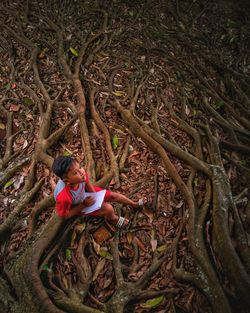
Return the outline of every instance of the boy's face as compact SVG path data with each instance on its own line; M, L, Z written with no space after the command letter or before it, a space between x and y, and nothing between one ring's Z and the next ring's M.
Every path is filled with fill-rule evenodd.
M76 161L72 163L64 179L63 179L65 183L72 184L77 184L84 181L86 177L86 174L84 169L80 167L80 164Z

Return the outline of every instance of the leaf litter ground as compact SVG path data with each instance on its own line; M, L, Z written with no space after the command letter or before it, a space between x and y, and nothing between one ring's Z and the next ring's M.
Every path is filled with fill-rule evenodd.
M127 195L137 188L138 190L133 198L138 199L145 196L154 201L155 188L158 188L157 206L136 210L129 208L122 208L123 215L132 221L131 231L122 232L120 240L120 255L128 281L136 281L147 269L152 260L154 250L161 252L170 247L176 235L184 209L184 204L180 194L157 158L140 139L132 136L126 166L128 170L121 174L121 185L118 191ZM148 41L153 44L165 39L161 29L157 31L157 26L151 23L143 33L143 20L135 21L135 15L141 12L136 4L122 4L121 9L121 18L113 21L117 29L126 27L126 36L114 39L115 43L97 54L93 63L85 73L84 78L93 84L102 87L99 97L98 109L113 139L113 147L118 156L120 147L125 146L128 136L128 130L115 111L106 102L106 97L110 90L107 75L102 69L105 62L111 67L121 63L126 65L126 59L135 59L134 65L128 64L126 69L120 70L114 77L114 85L116 89L112 91L117 97L125 98L127 92L126 85L133 75L135 66L151 71L151 78L143 91L148 94L149 103L137 101L138 117L147 120L151 110L150 103L156 101L150 94L150 88L166 88L166 81L159 78L163 69L170 78L166 93L167 100L172 102L175 112L181 113L181 104L175 96L180 88L181 80L175 79L182 73L174 73L177 67L167 62L156 52L149 52L141 45ZM114 291L115 285L109 242L113 238L114 230L100 219L89 218L89 220L83 219L72 226L71 235L61 247L57 257L44 270L51 270L64 273L73 284L78 280L74 264L74 255L77 251L80 235L85 230L86 224L90 224L88 233L93 234L85 248L85 253L88 259L94 275L90 291L100 301L107 301ZM134 307L135 312L208 312L207 303L203 296L191 286L183 285L175 281L171 272L172 260L170 256L150 281L148 288L154 289L175 288L179 291L172 299L164 298L154 307L154 302ZM17 104L13 103L6 108L14 113L14 127L27 129L27 122L31 130L22 132L15 138L14 151L21 149L32 152L36 138L39 117L36 105L23 91L18 85L9 84L9 68L4 66L8 57L1 52L1 67L5 74L1 79L2 86L16 94L18 98L24 100ZM1 267L21 246L28 234L28 220L31 209L36 202L52 193L56 179L45 166L39 166L37 173L37 178L45 176L46 182L41 191L33 203L22 212L22 217L8 244L2 247L1 256ZM56 57L53 49L48 49L40 56L39 67L44 80L57 85L58 90L65 88L63 95L64 100L75 101L70 86L65 86L64 79L56 69ZM78 121L57 145L50 150L51 154L74 154L79 161L82 156ZM190 148L192 141L186 133L176 129L166 107L159 107L159 122L166 136L170 136L183 148ZM3 189L1 200L3 204L0 214L1 223L15 205L15 196L23 183L22 178L27 175L28 167L15 177L12 184ZM104 173L102 154L104 139L92 132L92 142L96 162L100 164L99 177ZM189 254L185 236L181 240L179 255L184 257L185 267L193 272L192 258ZM66 122L70 112L61 111L53 117L53 129ZM182 177L188 177L189 170L179 160L171 158ZM39 216L38 226L46 222L53 212L53 207ZM155 12L162 20L168 17L167 12L162 12L160 5L156 2ZM212 10L203 19L203 27L210 31L211 23L210 19ZM6 121L3 115L1 122L0 136L4 139L5 131L4 126ZM20 46L16 52L21 61L27 52ZM195 111L190 112L187 107L186 116L195 121ZM205 189L200 180L197 184L197 194ZM184 58L181 48L171 52ZM24 71L28 66L23 60L18 67ZM72 58L77 52L76 48L71 48ZM139 252L137 260L133 262L137 248ZM230 176L235 180L235 173L232 169ZM115 190L112 180L109 189ZM67 285L69 280L63 280L62 284ZM87 302L93 304L90 295ZM196 96L194 92L192 95L194 103ZM215 34L221 35L216 28Z

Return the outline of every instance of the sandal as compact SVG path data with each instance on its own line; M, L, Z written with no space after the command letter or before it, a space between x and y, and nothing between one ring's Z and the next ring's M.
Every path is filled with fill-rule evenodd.
M120 229L128 228L130 223L129 220L127 224L125 224L126 218L120 216L117 222L116 227Z
M143 197L139 199L138 202L138 206L141 207L142 207L148 204L149 202L148 198L147 197Z

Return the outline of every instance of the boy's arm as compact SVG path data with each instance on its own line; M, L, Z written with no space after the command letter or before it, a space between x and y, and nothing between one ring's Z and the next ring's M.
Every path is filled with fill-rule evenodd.
M92 184L89 179L89 177L86 171L85 173L85 188L87 192L95 192L94 186Z
M86 191L89 192L95 192L95 191L94 187L90 181L88 181L85 186Z
M66 218L70 218L74 216L80 215L80 214L84 208L88 207L94 204L95 200L95 199L89 196L85 198L83 202L75 206L70 209L68 214L67 214Z
M84 203L81 203L73 207L71 207L71 210L70 208L68 215L64 218L70 218L74 216L79 215L81 212L85 207Z

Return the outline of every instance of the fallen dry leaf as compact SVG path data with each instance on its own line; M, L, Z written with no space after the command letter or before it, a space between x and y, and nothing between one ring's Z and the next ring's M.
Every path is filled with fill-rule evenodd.
M3 130L6 128L5 123L4 125L1 121L0 124L0 129Z
M135 156L139 155L141 153L139 152L135 150L135 151L132 152L128 157L128 159L130 159L134 157Z
M127 239L129 244L131 244L131 243L133 239L133 237L134 237L132 232L128 232L127 235Z
M18 190L24 181L24 176L22 175L20 176L15 180L14 185L15 190Z
M23 144L23 147L21 148L25 149L28 145L28 141L26 139Z
M105 257L104 259L103 257L98 263L95 269L93 276L92 281L95 281L96 279L99 275L103 269L105 265L106 261Z
M9 110L13 112L18 112L20 109L20 105L12 104L11 103L10 108Z
M102 226L101 227L97 229L93 235L93 236L95 240L98 244L101 244L110 238L111 238L111 233L105 228L107 227Z
M134 240L138 246L142 251L147 252L147 250L145 246L140 239L136 236L134 236Z
M154 252L156 250L157 246L157 240L153 239L151 239L150 244L151 242L152 251Z
M93 238L93 241L92 241L94 249L97 254L99 254L100 250L100 244L98 244Z
M73 230L71 238L70 247L73 247L75 242L76 236L76 232L77 231Z
M45 177L51 176L50 175L50 171L47 167L46 169L45 167L44 172Z
M83 232L86 227L86 224L84 223L82 223L75 226L75 231L79 234Z
M149 218L149 222L152 223L154 218L154 212L150 209L146 207L143 209L143 213Z
M107 279L105 279L103 287L104 289L108 287L111 283L112 281L112 277L111 277Z

